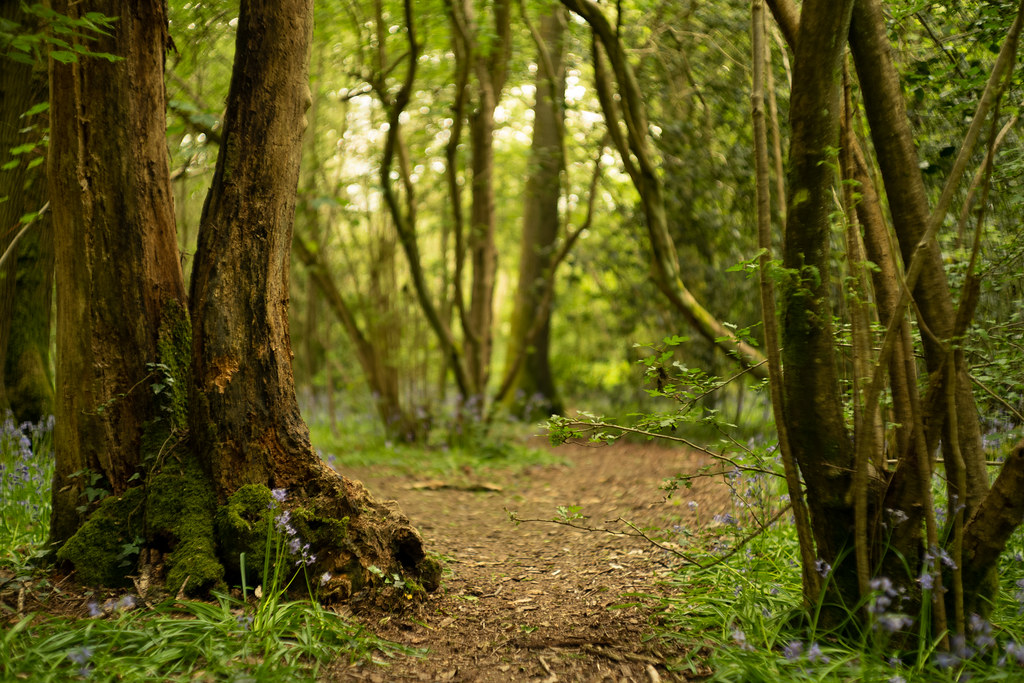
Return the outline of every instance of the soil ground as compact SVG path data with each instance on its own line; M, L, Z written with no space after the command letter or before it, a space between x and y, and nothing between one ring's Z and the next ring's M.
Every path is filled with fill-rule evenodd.
M385 667L336 667L324 673L332 680L505 682L510 681L579 681L650 682L687 679L665 666L683 653L653 636L652 621L656 616L656 599L649 597L667 589L659 583L673 557L644 539L584 531L545 522L510 523L508 511L515 511L521 519L549 520L557 516L557 506L580 506L587 526L629 531L620 518L642 527L691 526L729 508L729 490L716 479L703 479L668 499L660 488L664 480L682 472L692 473L708 462L700 455L639 444L618 443L604 447L564 446L555 451L566 464L534 467L518 473L489 471L478 476L469 470L457 483L396 477L382 478L372 470L344 472L364 482L378 497L395 499L424 536L429 549L447 558L449 570L439 590L399 615L355 614L371 629L390 640L427 650L422 658L402 658Z

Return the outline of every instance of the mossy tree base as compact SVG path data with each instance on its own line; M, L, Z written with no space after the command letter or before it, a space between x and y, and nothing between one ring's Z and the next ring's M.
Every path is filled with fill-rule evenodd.
M361 483L347 479L322 464L303 489L287 491L285 500L278 504L268 487L250 484L241 488L217 512L217 529L230 582L241 582L243 552L247 584L254 585L268 579L262 575L269 539L284 541L286 560L293 568L305 570L322 601L335 602L358 597L379 596L395 588L410 597L438 588L441 566L426 554L421 537L395 503L376 500ZM271 543L270 565L279 558L275 556L276 543ZM308 590L304 582L294 584L299 595ZM294 547L289 550L286 545L293 539Z

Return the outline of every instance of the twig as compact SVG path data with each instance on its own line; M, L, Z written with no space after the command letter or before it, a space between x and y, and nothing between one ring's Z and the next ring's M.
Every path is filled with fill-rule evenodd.
M701 564L689 556L673 548L662 544L649 536L634 525L621 517L608 522L619 522L629 527L633 532L620 531L604 527L593 527L575 523L571 520L528 518L520 518L516 512L504 509L513 523L550 523L565 526L582 531L603 533L613 535L640 538L660 549L670 553L700 568L704 568Z
M700 567L702 569L708 569L724 562L736 553L752 540L762 534L792 508L792 503L790 503L776 513L766 524L762 525L760 529L742 539L742 540L729 551L708 564Z
M21 230L14 237L0 258L0 268L13 252L16 244L32 224L36 222L48 209L50 205L48 200L34 217L25 223Z
M701 452L715 459L729 464L740 471L751 471L781 477L779 473L761 468L738 463L731 458L698 445L686 438L653 432L646 430L598 421L588 422L577 420L570 420L565 425L569 427L587 427L619 430L623 432L654 438L682 443L694 450Z

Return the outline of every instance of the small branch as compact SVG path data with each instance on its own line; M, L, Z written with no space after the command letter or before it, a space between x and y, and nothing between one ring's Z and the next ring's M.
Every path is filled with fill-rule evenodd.
M27 221L18 233L14 237L0 258L0 266L1 268L14 251L16 245L20 239L35 222L49 209L50 204L48 200L31 220Z
M593 527L575 523L571 520L528 518L520 518L517 513L504 508L510 519L513 523L547 523L559 525L583 531L604 533L610 535L640 538L660 549L670 553L699 568L704 568L700 563L684 553L661 543L654 539L630 522L620 517L614 520L610 520L605 523L622 523L633 531L620 531L604 527Z
M698 445L686 438L663 434L632 427L628 427L599 421L591 422L586 422L575 420L570 420L564 423L568 427L587 427L618 430L637 435L682 443L692 449L703 453L717 460L727 463L741 471L749 471L778 476L783 476L773 471L738 463L731 458Z

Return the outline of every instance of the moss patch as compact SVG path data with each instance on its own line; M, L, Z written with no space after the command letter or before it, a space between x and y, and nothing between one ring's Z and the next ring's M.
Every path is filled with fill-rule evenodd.
M229 581L240 581L242 575L241 556L245 555L246 582L252 586L261 583L268 536L269 512L274 502L270 489L262 485L250 484L243 487L230 496L227 502L217 510L215 519L216 531L222 550L222 557Z
M192 462L177 473L165 471L153 477L148 484L147 524L151 542L166 547L169 551L166 557L166 586L169 591L176 592L180 589L193 596L223 585L224 569L217 556L214 526L215 501L211 485L197 463Z
M121 496L108 496L77 531L60 549L57 554L59 560L70 563L75 569L77 580L87 585L117 587L131 585L127 575L134 573L136 565L137 541L143 535L143 516L144 494L142 488L131 488ZM129 552L135 546L135 553Z

